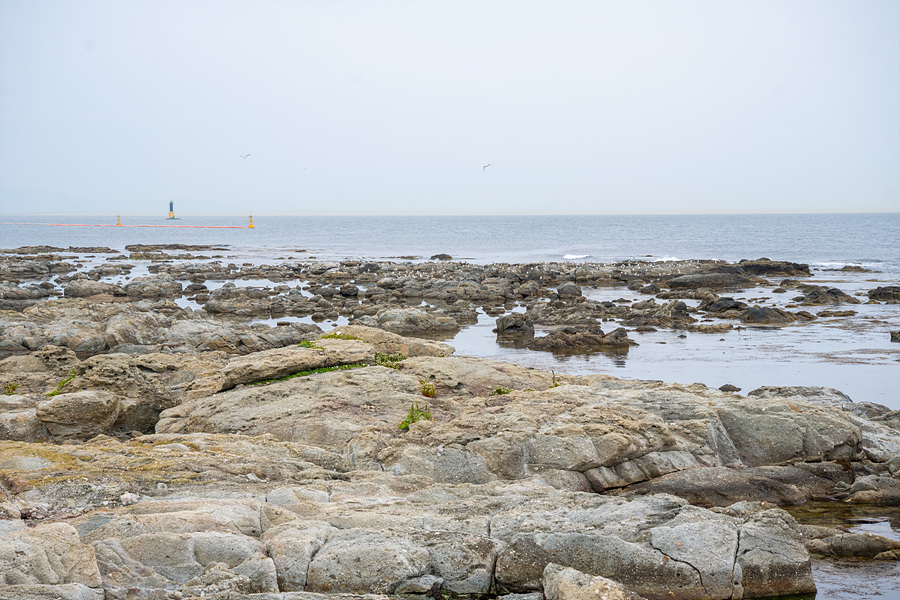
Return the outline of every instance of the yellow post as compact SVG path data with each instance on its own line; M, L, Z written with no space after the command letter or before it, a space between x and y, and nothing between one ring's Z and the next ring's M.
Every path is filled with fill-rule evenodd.
M253 222L252 217L252 213L249 218L249 224L248 228L255 228Z

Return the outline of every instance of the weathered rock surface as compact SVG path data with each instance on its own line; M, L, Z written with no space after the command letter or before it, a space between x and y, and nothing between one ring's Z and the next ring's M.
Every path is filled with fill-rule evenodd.
M393 333L405 336L445 336L449 334L454 334L459 331L459 324L451 317L446 315L441 311L430 312L414 308L407 309L390 309L379 312L376 316L376 320L379 327Z
M543 580L544 596L549 600L642 600L641 596L627 589L618 582L599 576L592 577L574 569L561 566L550 562L543 571Z
M453 354L448 344L390 333L442 337L486 313L528 339L535 324L567 334L628 340L623 329L603 336L600 323L612 320L634 327L719 331L754 308L711 290L770 285L763 277L807 277L808 266L773 261L586 264L473 265L441 262L373 263L354 261L239 266L199 257L139 267L151 277L118 284L134 267L117 261L85 268L42 248L40 258L0 257L0 335L0 385L13 384L0 405L0 598L193 598L302 600L522 593L553 598L600 597L602 577L625 585L602 593L635 593L647 598L733 598L813 592L807 548L821 555L893 557L900 551L885 539L823 528L814 533L771 505L829 498L891 507L900 501L900 413L823 388L761 388L744 397L704 387L562 375ZM355 322L322 339L316 325L250 325L237 319L286 315ZM584 287L620 286L657 294L658 299L599 301L586 298ZM156 260L179 248L133 248L135 260ZM434 417L399 428L414 404L428 409ZM369 365L253 385L318 369L359 364ZM194 311L169 301L193 293ZM242 279L276 282L268 287L243 287ZM55 283L12 285L53 275ZM813 316L802 312L781 314L800 322ZM810 286L782 282L809 295Z
M529 316L523 313L514 313L516 312L501 316L497 319L495 333L496 331L498 339L514 339L529 340L533 338L535 334L534 325Z
M154 302L145 301L122 303L76 299L37 304L25 309L21 315L0 315L0 356L25 353L51 345L66 347L84 357L111 351L146 352L189 352L222 350L232 353L246 353L298 343L322 330L313 325L293 325L285 327L252 326L243 323L198 317L165 300Z
M425 593L435 584L460 594L540 590L545 566L552 562L592 575L616 579L647 598L731 598L737 589L813 591L808 559L797 524L779 509L714 514L671 496L652 496L633 500L557 490L532 482L491 484L483 486L437 484L429 478L360 471L341 475L298 458L308 446L240 436L193 434L189 436L145 436L123 444L100 440L77 446L56 446L40 467L10 472L27 512L55 497L60 509L76 510L105 504L111 508L70 519L68 525L43 525L66 529L57 545L43 550L54 561L78 559L79 569L69 568L69 581L46 582L50 575L28 562L15 568L23 574L14 583L80 583L116 594L130 587L150 593L226 581L243 593L303 591L323 593ZM130 464L139 465L155 454L160 462L152 469L129 469L128 493L83 483ZM0 544L17 544L31 529L0 535ZM208 469L226 458L233 460L227 468ZM29 538L47 545L47 535ZM266 464L269 471L247 477Z

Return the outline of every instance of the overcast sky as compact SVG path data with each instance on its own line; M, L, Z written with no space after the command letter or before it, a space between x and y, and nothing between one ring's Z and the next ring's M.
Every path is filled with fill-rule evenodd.
M831 212L900 210L900 2L894 0L808 1L394 1L0 0L0 214L151 214L165 212L171 199L180 214L439 214Z

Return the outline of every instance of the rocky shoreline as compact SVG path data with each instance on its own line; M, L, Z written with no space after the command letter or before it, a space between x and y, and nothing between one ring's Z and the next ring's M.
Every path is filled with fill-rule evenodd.
M445 342L484 313L496 317L497 342L538 352L627 351L639 331L664 327L703 335L751 325L795 326L849 312L859 303L897 303L900 286L882 285L859 298L812 282L807 265L769 260L474 265L447 260L391 262L281 260L275 265L225 264L222 248L141 246L126 249L33 247L0 252L0 447L0 598L204 598L315 599L385 596L444 599L511 595L510 600L601 598L731 599L815 593L810 557L856 557L897 564L900 541L799 522L781 507L816 501L894 507L900 504L900 412L825 388L763 387L744 395L703 386L617 379L607 375L574 376L459 355ZM792 296L782 308L744 302L732 292L749 289ZM595 301L586 290L620 288L646 296L646 300Z

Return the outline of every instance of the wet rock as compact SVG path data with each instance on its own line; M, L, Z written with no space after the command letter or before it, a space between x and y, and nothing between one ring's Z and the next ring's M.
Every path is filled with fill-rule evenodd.
M891 342L900 342L900 331L891 331L890 334L890 338Z
M900 550L900 542L876 535L867 534L841 533L833 536L807 541L806 546L809 552L826 556L832 556L866 558L873 558L882 553Z
M430 257L430 260L436 260L447 261L452 260L452 256L448 254L437 254Z
M498 318L496 322L496 331L498 339L532 339L534 336L534 325L527 314L519 313L509 313Z
M870 290L869 290L867 294L870 300L889 302L896 302L900 301L900 286L880 286Z
M543 325L586 325L598 323L602 319L616 315L624 316L628 308L618 307L612 302L600 302L587 300L579 303L569 303L558 301L545 302L538 301L528 304L526 314L533 323Z
M741 571L741 585L744 597L814 593L816 589L811 571L808 553L798 540L800 533L797 523L783 510L764 510L749 517L741 529L740 542L737 552L737 565Z
M705 311L711 313L724 313L730 311L743 311L748 308L748 304L736 300L730 297L720 297L712 295L704 299L697 308L701 311Z
M690 316L688 306L682 300L673 300L661 306L656 304L652 299L641 302L635 303L628 309L622 322L625 325L632 327L650 326L655 327L688 327L697 321Z
M900 506L900 479L884 476L872 475L857 478L850 487L847 502L859 504L868 504L882 506Z
M19 286L14 283L0 282L0 310L15 310L19 311L40 301L57 294L55 286L48 282L43 282L39 284L31 284L24 286Z
M738 392L742 389L731 384L726 384L724 385L719 387L718 389L724 392Z
M556 351L588 351L603 348L627 348L637 343L628 338L628 332L623 328L618 328L607 334L603 332L600 326L566 326L552 331L546 335L535 339L528 343L527 347L533 350Z
M800 286L805 295L794 299L798 302L809 305L821 305L825 304L832 305L836 305L844 303L856 304L860 304L860 300L849 295L837 288L829 288L822 286Z
M773 276L802 277L807 277L811 276L810 270L807 264L796 263L784 261L773 261L766 258L762 258L754 260L743 259L736 264L743 272L754 275L769 277Z
M583 296L580 286L572 282L565 282L557 288L557 293L561 300L570 300Z
M746 310L739 317L742 322L767 325L792 323L798 319L797 315L784 310L772 307L754 307Z

